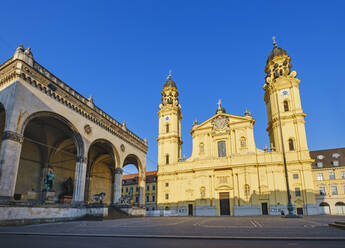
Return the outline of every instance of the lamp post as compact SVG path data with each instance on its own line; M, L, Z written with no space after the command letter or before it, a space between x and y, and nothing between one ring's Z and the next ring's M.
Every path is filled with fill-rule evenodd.
M284 143L282 128L281 120L280 115L280 111L278 99L278 93L276 93L276 98L278 114L279 125L280 129L280 133L282 145L282 152L283 158L284 168L286 183L287 190L288 204L287 209L288 207L288 215L285 217L296 217L296 216L293 212L293 206L291 202L291 195L289 185L288 174L287 167L285 150Z

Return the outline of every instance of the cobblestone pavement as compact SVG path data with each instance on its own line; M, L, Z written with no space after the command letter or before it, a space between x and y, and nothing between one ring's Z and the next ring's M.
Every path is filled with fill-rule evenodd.
M7 232L34 233L49 234L47 233L84 234L98 234L121 235L135 235L200 236L222 236L245 237L341 237L345 238L345 231L328 226L328 224L337 221L345 221L345 216L313 216L295 219L288 219L279 217L265 216L258 217L146 217L97 221L79 221L18 226L14 226L0 227L0 233Z

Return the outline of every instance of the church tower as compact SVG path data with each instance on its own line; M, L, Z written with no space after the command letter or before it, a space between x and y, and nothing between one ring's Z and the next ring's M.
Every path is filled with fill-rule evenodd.
M157 141L158 141L158 166L177 163L181 157L181 148L182 144L181 135L181 118L182 120L181 108L178 97L179 93L177 89L176 84L171 78L171 73L170 71L161 93L161 103L159 106L158 116L159 118L159 129Z
M271 149L278 151L282 151L282 138L283 136L284 147L286 152L292 151L303 152L307 151L309 153L307 143L305 128L305 122L304 118L306 115L302 109L300 97L299 86L300 81L297 77L297 72L290 69L292 68L291 59L283 48L278 47L274 36L273 38L273 44L274 46L272 52L269 54L265 69L266 77L264 88L265 92L264 100L265 100L267 108L268 122L268 126L267 130L269 134ZM282 136L280 132L280 126L281 124ZM310 155L305 154L308 158Z

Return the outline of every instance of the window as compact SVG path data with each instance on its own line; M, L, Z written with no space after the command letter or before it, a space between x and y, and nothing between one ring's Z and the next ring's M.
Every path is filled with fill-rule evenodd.
M323 175L323 173L318 173L317 176L317 180L321 181L324 180Z
M336 159L340 157L340 154L336 153L335 153L331 155L333 156L332 157Z
M325 156L323 155L317 155L317 159L321 160L325 158Z
M317 166L318 168L322 168L323 166L323 162L317 162Z
M149 185L147 185L146 188L147 191L151 190L150 189Z
M169 164L169 155L166 155L166 164Z
M152 202L155 202L155 195L152 195Z
M155 190L155 184L152 185L152 190Z
M204 153L204 144L202 143L200 143L199 148L199 153Z
M333 163L333 166L339 166L339 161L337 160L335 160L331 163Z
M137 195L135 198L135 202L138 203L139 199L139 197Z
M334 195L338 195L337 186L331 186L331 194Z
M121 188L121 192L123 193L123 188Z
M285 100L284 103L284 111L287 112L289 111L289 105L287 100Z
M344 179L345 179L345 171L341 171L341 178Z
M293 174L293 179L298 179L299 177L299 175L297 174Z
M167 181L165 184L165 187L168 187L169 185L169 183Z
M335 172L329 172L329 178L330 180L334 180L335 178Z
M128 187L126 187L126 193L128 193Z
M168 200L169 198L169 194L165 194L165 199Z
M294 151L294 143L293 139L290 138L288 141L289 145L289 149L290 151Z
M137 185L136 187L136 191L137 193L139 189Z
M224 141L218 141L218 157L225 157L226 155L226 142Z
M240 144L241 148L245 148L246 146L246 138L245 137L241 137L240 142Z
M300 188L296 187L298 188L295 188L295 196L297 197L301 196L301 193Z
M146 202L149 202L149 195L146 195Z
M322 196L326 195L326 190L324 186L319 186L319 194Z
M166 133L169 133L169 124L166 124Z

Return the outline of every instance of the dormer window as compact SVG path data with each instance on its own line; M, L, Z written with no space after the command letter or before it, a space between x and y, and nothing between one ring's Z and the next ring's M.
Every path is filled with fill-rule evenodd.
M335 158L336 159L340 157L340 154L336 153L334 153L333 155L332 153L332 158Z
M323 166L323 162L317 162L317 166L318 168L322 168Z
M317 159L321 160L325 158L325 156L323 155L317 155Z

